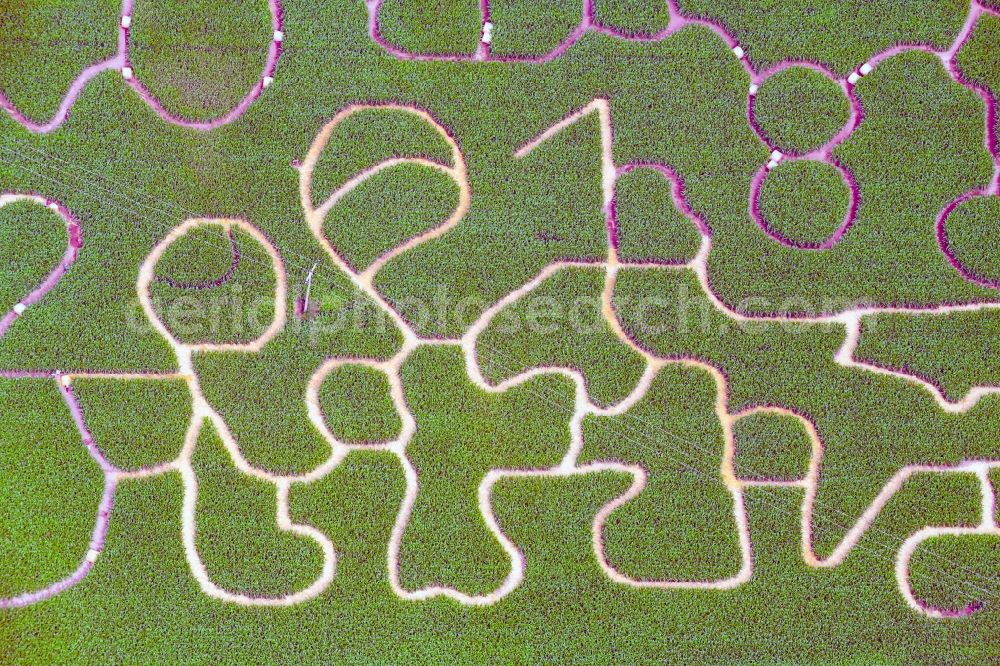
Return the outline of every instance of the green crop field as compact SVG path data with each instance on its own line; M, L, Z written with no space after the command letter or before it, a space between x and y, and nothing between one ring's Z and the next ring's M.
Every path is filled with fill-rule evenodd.
M0 0L0 664L405 664L1000 665L1000 4L995 0L158 0Z

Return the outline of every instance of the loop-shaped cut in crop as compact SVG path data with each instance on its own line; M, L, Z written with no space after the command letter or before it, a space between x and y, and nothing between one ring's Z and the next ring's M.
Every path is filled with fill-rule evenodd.
M777 148L788 154L803 154L821 147L832 140L839 130L849 121L851 113L850 101L840 83L832 79L827 72L816 66L791 66L779 70L764 80L755 96L751 97L751 119L770 147Z
M175 228L155 246L140 268L137 292L145 314L154 327L172 346L186 348L192 351L258 351L282 329L286 319L286 280L284 266L277 249L264 234L248 222L237 219L214 219L197 218L188 220ZM227 277L229 271L220 278L189 284L178 282L158 282L156 271L162 260L168 267L177 263L179 256L168 252L175 243L207 242L194 232L205 226L219 228L224 234L216 241L233 243L233 247L242 246L239 254L234 254L233 271L246 271L246 278L241 274ZM228 293L218 298L212 293L219 287L224 287ZM236 261L235 256L252 255L253 261ZM258 293L261 287L266 288L270 293ZM192 249L204 246L191 244ZM266 271L269 259L271 271Z
M363 283L370 284L374 275L387 263L397 256L449 231L463 219L470 206L471 194L464 157L456 141L447 130L427 112L419 108L397 104L359 105L346 106L320 130L300 166L300 191L301 203L310 230L328 254L342 270L351 275L358 274L341 249L335 246L324 230L324 221L331 210L368 180L396 167L413 165L437 171L453 180L458 189L458 204L445 221L430 228L395 229L392 221L386 221L381 252L358 276ZM330 144L338 145L359 130L360 147L351 159L338 161L334 177L324 177L325 185L333 184L334 191L317 206L314 202L314 180L317 168L327 151L339 157L341 152L332 150ZM393 133L386 137L355 121L372 118L390 121ZM450 165L442 158L441 139L448 148ZM361 256L370 256L375 250L370 249ZM351 143L357 150L358 141ZM399 131L408 128L412 131Z
M938 239L942 249L951 264L967 279L983 286L1000 289L1000 237L1000 196L979 196L973 194L960 197L945 208L938 221Z
M847 232L856 218L859 196L857 187L849 171L826 162L807 160L796 160L783 163L772 170L762 169L752 186L750 210L755 222L771 237L783 245L799 249L828 249L837 243Z

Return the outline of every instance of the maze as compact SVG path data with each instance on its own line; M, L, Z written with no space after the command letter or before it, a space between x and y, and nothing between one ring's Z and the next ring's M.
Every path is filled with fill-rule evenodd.
M934 40L884 44L851 69L798 56L759 61L742 19L696 12L673 0L649 12L651 27L615 26L640 9L584 0L578 23L533 41L511 34L513 2L481 2L476 19L458 2L453 28L429 25L426 2L370 0L351 19L368 31L343 49L345 64L367 58L432 70L431 86L474 67L521 77L569 61L589 44L652 49L686 39L728 51L727 74L750 82L738 112L754 145L725 194L697 149L674 162L639 148L617 92L600 83L544 108L539 126L498 104L464 111L493 117L485 139L453 126L458 111L422 101L420 85L382 88L288 122L312 133L291 141L291 164L272 159L275 140L263 138L261 168L292 173L273 190L232 195L235 201L284 197L267 226L214 197L198 204L199 181L179 185L178 203L154 208L166 221L151 238L105 260L118 266L108 305L81 291L78 263L99 261L110 238L99 204L65 191L103 167L56 168L49 177L27 148L5 170L0 210L49 211L65 225L65 253L40 281L12 254L11 283L31 282L0 322L0 379L12 396L19 385L56 388L88 458L104 479L88 543L72 544L78 565L0 589L0 608L11 617L68 598L100 572L113 539L122 489L179 479L182 559L202 596L237 607L315 607L352 574L350 550L294 499L341 480L363 456L389 456L404 487L377 561L395 601L419 610L435 599L483 613L533 595L534 553L497 499L509 489L625 479L588 514L588 562L621 594L691 595L723 606L747 589L782 583L769 569L771 533L758 525L763 505L788 506L798 561L821 576L847 570L856 582L863 555L891 564L892 587L908 622L988 623L995 614L996 572L961 566L950 544L996 543L1000 455L994 441L1000 377L981 346L1000 310L993 229L1000 213L1000 153L996 90L963 69L963 50L1000 30L996 6L973 0L944 48ZM862 280L877 219L897 186L855 166L871 133L890 126L879 88L903 61L962 103L961 120L983 132L968 147L944 134L966 162L929 201L942 202L920 231L885 244L934 241L937 254L923 282L902 264ZM80 71L49 121L33 121L0 91L12 145L89 130L90 87L169 128L176 145L216 134L282 122L267 106L316 45L296 44L294 7L268 2L272 33L259 80L234 107L209 119L178 116L149 91L130 55L130 29L144 8L122 1L115 55ZM98 343L79 337L79 353L62 359L50 349L80 310L61 312L77 293L100 315L139 321L143 342L107 335L108 361L92 364ZM184 332L170 299L185 303L236 293L235 319L252 312L250 329ZM113 406L123 386L140 392L147 420L177 420L177 437L152 424L146 441L105 442L138 407ZM506 325L531 320L537 303L563 305L585 303L591 326L584 334L559 319L544 331ZM357 314L363 303L383 326L375 343L319 328L335 310ZM847 255L854 283L822 305L782 297L796 280L820 291ZM468 297L461 321L428 321L419 307L440 284ZM140 182L97 175L110 202L132 215L152 202ZM222 147L196 175L224 190L240 188ZM209 506L226 500L235 516L244 504L264 507L274 525L235 526ZM741 256L713 196L741 202L740 233L757 235ZM418 17L417 48L398 43L400 15ZM278 534L288 549L235 554L241 540L273 541ZM115 71L148 109L144 112L109 88ZM504 231L510 201L531 211L530 236L512 218ZM923 498L902 532L891 525L910 496ZM178 387L169 412L150 407L159 386ZM921 151L919 137L894 136L900 150ZM863 461L854 442L879 442ZM805 116L789 116L782 105L803 105ZM486 154L492 141L514 149ZM299 556L308 572L282 562ZM111 387L102 406L95 386Z
M52 118L44 123L34 122L23 113L0 91L0 106L14 119L32 132L46 133L54 131L65 122L88 82L105 71L118 71L127 83L164 121L201 130L210 130L231 122L240 117L273 81L275 69L280 56L283 37L282 26L282 7L278 0L269 3L274 37L267 48L266 62L259 81L234 108L216 118L205 122L190 121L171 114L141 81L129 58L129 38L132 21L134 1L123 0L121 10L115 56L86 68L73 81Z

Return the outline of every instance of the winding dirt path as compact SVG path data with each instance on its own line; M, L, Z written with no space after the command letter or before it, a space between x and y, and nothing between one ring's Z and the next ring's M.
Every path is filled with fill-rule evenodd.
M682 178L667 164L615 165L612 152L613 128L609 102L599 98L557 123L514 153L517 160L591 112L599 116L602 147L602 191L608 231L609 257L598 265L607 271L602 311L619 338L646 358L647 369L631 394L616 406L599 407L589 399L583 374L573 369L538 367L495 386L486 381L477 362L477 339L495 315L573 262L557 262L488 309L460 339L423 339L373 286L374 275L387 261L446 233L463 220L471 197L461 149L445 127L425 111L404 105L385 104L378 107L413 113L434 127L453 148L453 164L421 163L450 175L462 190L458 209L445 223L401 244L360 273L348 264L322 233L323 218L344 194L391 164L383 163L356 176L318 208L312 203L312 171L337 122L364 105L349 106L322 129L300 169L300 199L310 229L331 260L357 287L382 307L403 334L401 350L388 361L330 358L313 374L304 397L311 422L331 446L330 458L306 474L282 477L250 465L223 419L202 394L192 360L195 353L222 351L257 353L284 328L287 314L287 278L279 252L259 229L239 219L188 219L159 242L141 267L136 288L148 319L174 350L180 370L170 377L185 379L191 391L194 412L180 457L169 463L132 472L115 469L104 457L89 432L71 387L73 374L6 371L1 375L9 378L51 376L58 384L87 449L105 474L105 487L92 539L79 569L45 589L0 601L0 607L22 606L47 599L81 581L101 555L117 482L178 471L184 482L182 530L186 560L203 593L223 601L250 606L288 606L314 598L330 586L336 571L336 550L328 537L312 527L291 522L288 499L291 487L324 478L354 449L385 450L398 456L408 484L386 554L391 588L401 599L418 600L444 596L466 605L489 605L503 599L523 582L526 564L522 552L502 530L492 510L492 488L498 480L511 477L561 477L613 470L633 476L629 490L603 507L593 520L592 539L596 558L609 579L632 587L730 589L746 583L753 576L753 549L743 492L748 486L797 487L806 490L801 509L803 559L812 567L834 567L841 563L871 529L876 517L909 477L918 472L975 473L982 483L982 523L976 528L928 527L909 537L897 554L896 571L900 594L914 610L934 618L960 617L977 611L978 603L959 610L932 608L912 595L909 560L920 544L935 537L957 534L1000 534L989 471L1000 466L1000 460L963 463L956 466L908 466L898 471L826 560L813 551L812 521L823 447L812 420L775 404L731 414L727 379L719 368L694 358L661 358L649 353L628 336L613 309L612 296L621 267L692 271L715 306L729 318L743 320L838 322L848 328L844 344L834 358L841 365L890 375L924 386L946 412L968 412L982 396L1000 392L1000 386L975 387L961 402L949 402L937 387L909 373L868 365L854 359L863 316L880 312L945 313L1000 308L996 303L919 308L867 307L815 318L768 316L749 318L729 308L712 290L707 273L712 231L685 200ZM405 401L399 369L413 351L424 345L452 345L462 350L470 380L485 392L500 393L545 373L568 377L576 386L575 409L570 418L571 445L559 466L544 470L500 469L489 472L479 484L478 503L484 521L512 561L509 575L497 589L487 595L470 595L446 586L406 590L399 580L399 552L420 484L405 449L417 430L416 420ZM616 570L604 553L603 532L607 517L645 489L648 473L640 466L615 463L578 464L585 416L625 414L644 398L659 370L670 363L695 367L711 375L717 387L716 413L725 432L725 449L719 474L734 499L733 521L739 536L743 561L732 576L717 581L635 580ZM198 483L190 460L200 431L206 421L216 428L238 470L274 485L279 529L313 540L323 553L324 565L316 580L305 588L281 597L256 597L223 590L211 580L196 548ZM202 224L249 234L268 251L276 277L274 320L258 340L244 344L182 344L158 318L149 295L156 263L171 243ZM640 166L654 169L671 182L674 202L702 235L701 250L693 260L680 266L622 262L618 255L615 190L618 177ZM332 369L344 364L362 364L386 374L403 425L397 439L379 444L351 445L339 441L326 425L319 404L319 386ZM801 480L748 481L736 477L734 423L757 411L799 417L810 436L813 450L808 474ZM168 121L199 129L213 129L239 116L267 85L280 51L281 6L274 0L270 3L276 33L261 81L230 113L208 123L193 123L169 116L127 68L128 21L122 20L118 55L85 71L72 86L55 117L44 125L33 125L0 98L0 104L32 131L51 131L62 123L86 82L102 70L120 68L140 95ZM586 0L580 25L555 51L528 61L542 63L556 58L589 30L631 39L660 40L690 24L707 25L728 43L751 77L747 108L748 122L758 130L752 100L762 82L776 71L803 63L787 62L757 74L739 44L716 23L682 16L672 0L669 28L651 37L633 38L594 23L592 3ZM767 172L783 159L816 159L832 163L846 175L857 199L857 187L847 170L833 162L831 151L863 121L863 110L852 90L855 83L888 57L921 45L884 50L845 79L835 79L851 100L852 118L825 147L804 155L775 155L762 167L751 190L752 202ZM997 105L988 92L965 82L954 60L985 9L973 0L966 22L952 47L938 55L953 78L983 97L987 108L985 144L997 165L990 184L970 196L997 196L1000 185L1000 158L994 138ZM50 276L0 321L0 336L61 280L83 244L79 226L62 205L29 194L0 196L0 205L25 198L54 208L66 222L69 241L66 256ZM378 21L380 0L369 1L371 37L400 58L427 60L443 58L403 53L380 39ZM475 55L448 60L518 60L493 57L486 42ZM835 235L812 251L832 247L849 229L853 219L847 219ZM91 373L109 378L164 377L160 375ZM131 17L131 0L124 0L123 17ZM490 5L484 0L481 9L487 23Z
M117 48L115 55L103 61L90 65L72 82L53 117L46 122L38 123L30 119L15 106L0 89L0 106L15 120L28 130L35 133L49 133L60 127L68 118L73 106L89 82L103 72L116 70L121 73L126 83L166 122L193 129L207 131L223 126L242 116L251 105L273 81L277 63L281 55L283 38L282 25L283 10L280 0L268 0L273 31L272 39L268 45L265 63L259 80L235 107L213 119L202 121L183 118L170 113L138 78L129 58L129 35L132 23L134 0L122 0L118 31Z
M675 0L666 0L671 17L666 28L652 35L633 35L599 23L595 17L593 0L583 0L580 24L549 53L537 56L492 56L489 42L483 41L475 55L452 55L418 54L403 50L387 42L381 35L379 20L382 0L368 0L370 37L394 57L407 60L480 61L546 63L558 58L587 33L594 32L629 41L646 42L662 41L691 24L709 28L730 47L750 77L747 106L747 120L763 143L773 150L770 159L759 170L752 181L749 208L751 217L766 234L782 245L805 250L826 250L837 244L854 224L860 203L860 190L852 173L832 155L834 149L848 139L864 118L864 110L854 88L860 79L871 72L882 61L905 52L919 50L938 56L952 79L981 96L987 109L985 144L995 163L994 175L989 185L961 196L954 205L972 196L1000 195L1000 151L996 143L997 101L986 88L970 82L957 66L957 54L971 36L982 14L997 12L975 0L971 0L969 12L959 33L950 47L942 52L921 44L893 46L874 55L846 77L839 77L825 65L803 60L786 60L760 71L756 70L738 40L720 22L684 15ZM822 147L800 154L782 150L763 131L755 116L755 100L760 87L770 76L792 67L804 67L818 72L838 85L850 101L850 116L844 126ZM782 161L811 160L830 164L840 172L851 193L849 208L842 223L828 239L817 243L798 242L773 229L759 211L759 194L766 176ZM993 288L1000 288L1000 281L983 281L962 266L947 245L943 219L950 210L946 210L938 227L941 246L952 265L968 279ZM482 0L481 7L485 35L487 25L492 26L488 0Z
M78 568L65 578L37 591L25 593L11 598L0 598L0 608L11 608L23 606L47 599L74 585L85 577L93 566L104 547L117 480L117 469L112 466L100 451L85 424L80 406L71 388L71 378L56 371L47 375L36 373L15 371L2 373L8 379L48 377L56 382L81 437L81 441L104 475L104 487L91 539L82 561ZM83 242L79 223L62 204L36 195L4 194L0 197L0 207L19 201L28 201L51 209L65 222L67 234L67 249L62 260L43 282L20 301L0 321L0 339L4 336L14 322L52 290L75 262Z

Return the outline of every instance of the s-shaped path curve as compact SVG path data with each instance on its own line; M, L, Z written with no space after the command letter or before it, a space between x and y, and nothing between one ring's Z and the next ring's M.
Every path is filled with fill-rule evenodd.
M66 121L74 105L88 83L102 72L118 70L126 82L165 122L196 130L209 131L225 125L239 118L273 81L277 63L282 52L283 34L283 9L280 0L268 0L273 31L272 38L267 47L266 59L260 78L247 93L244 98L228 111L211 120L192 120L171 114L138 78L129 58L129 38L132 21L134 0L122 0L116 52L112 57L86 67L72 82L51 119L40 123L32 120L16 107L0 89L0 106L15 120L32 133L49 133L57 129Z

